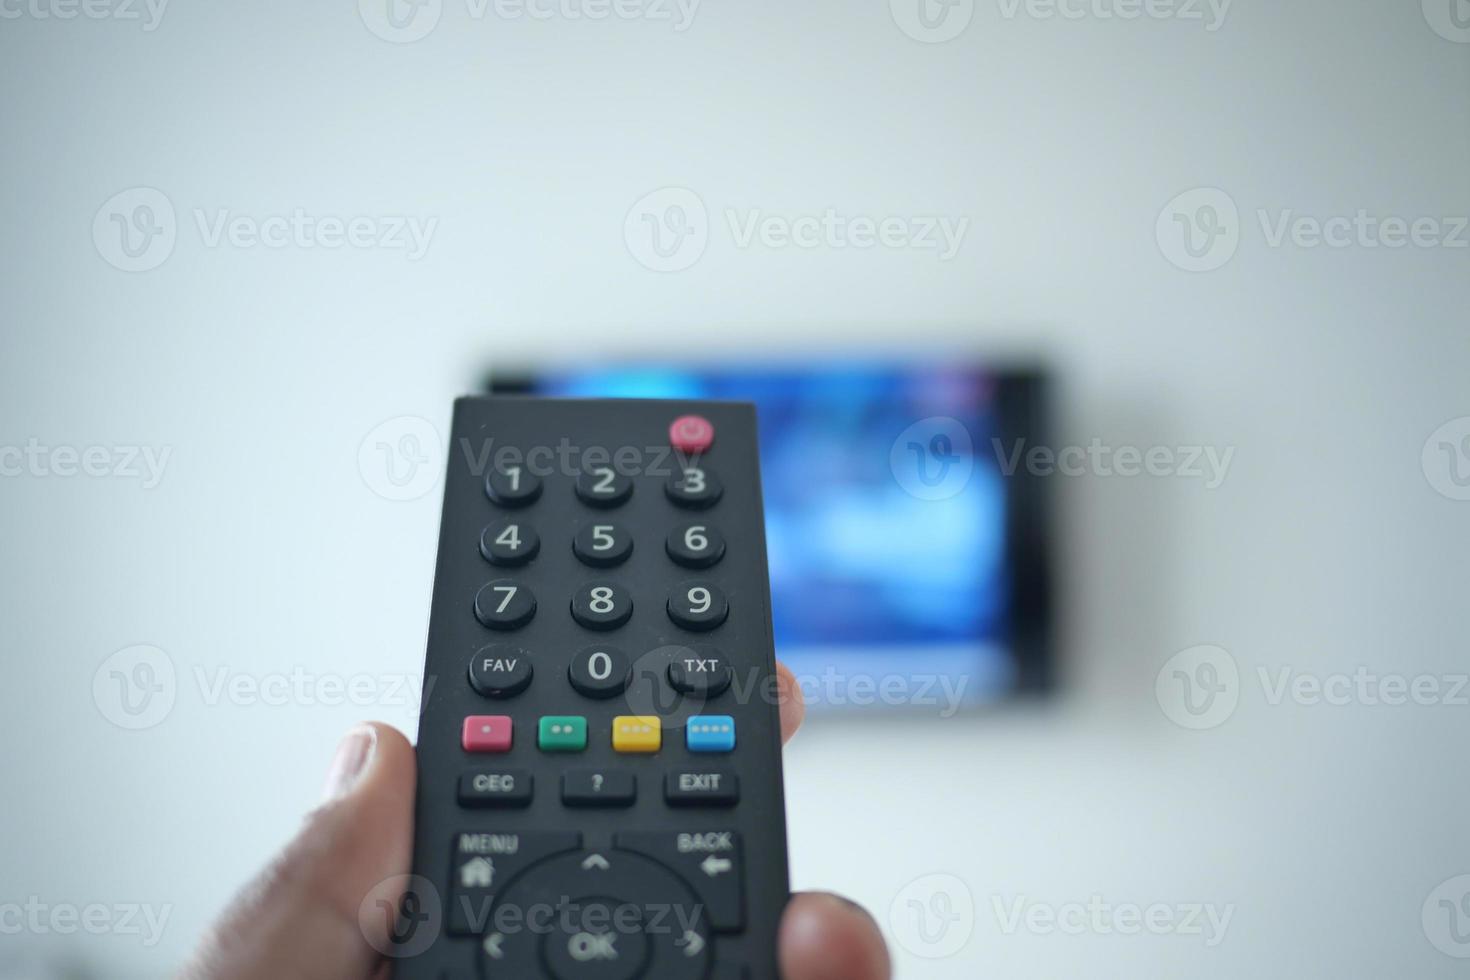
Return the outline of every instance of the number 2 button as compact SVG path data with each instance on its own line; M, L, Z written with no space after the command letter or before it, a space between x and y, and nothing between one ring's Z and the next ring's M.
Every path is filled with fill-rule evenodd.
M519 566L531 560L539 551L539 537L533 529L516 520L494 521L483 530L480 542L480 549L483 557L493 564L501 566Z
M630 618L633 606L632 599L624 589L609 583L597 582L582 586L573 596L571 606L572 617L585 628L596 630L610 630L622 626Z
M529 588L510 579L497 579L488 583L480 589L474 600L474 609L477 619L486 627L498 630L512 630L523 626L533 617L536 610L536 601Z
M687 581L676 586L670 595L667 606L669 617L677 625L685 629L696 631L712 630L724 622L728 614L728 602L723 592L715 585L700 581Z
M631 496L633 489L633 482L630 477L619 473L610 467L598 467L581 473L576 480L575 489L577 496L586 503L595 507L608 508L617 506L623 503Z

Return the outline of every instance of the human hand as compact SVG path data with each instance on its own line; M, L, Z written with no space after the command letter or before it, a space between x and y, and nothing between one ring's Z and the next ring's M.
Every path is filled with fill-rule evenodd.
M387 977L390 965L377 950L390 948L386 922L375 928L359 921L359 909L365 896L410 873L416 758L408 739L390 726L374 723L355 728L342 741L330 766L322 804L308 816L296 838L234 901L207 934L179 980L364 980ZM784 980L883 980L891 975L889 956L876 923L858 905L837 896L818 892L793 895L785 912L779 934L779 963ZM796 733L805 711L791 673L781 666L779 678L783 743ZM385 895L395 906L399 896Z

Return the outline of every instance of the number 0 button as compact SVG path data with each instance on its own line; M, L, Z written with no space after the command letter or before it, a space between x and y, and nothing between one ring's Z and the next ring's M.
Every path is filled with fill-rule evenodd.
M666 542L666 551L674 562L689 568L707 568L720 561L725 551L725 542L720 532L707 524L693 523L676 527L669 535Z
M518 520L511 519L492 522L483 530L480 542L480 549L483 557L493 564L508 567L522 565L534 558L539 549L539 537L533 529Z
M514 630L524 625L535 615L536 601L528 587L511 579L497 579L488 583L480 589L474 601L474 609L477 619L486 627L499 630Z
M633 548L633 538L619 526L612 524L593 524L582 527L573 538L573 552L583 564L595 567L612 567L620 564L628 558Z
M633 606L632 599L624 589L607 582L595 582L583 586L574 593L571 605L572 617L582 626L595 630L610 630L622 626L630 618Z
M603 645L593 645L580 650L574 657L569 668L569 679L572 686L577 692L587 697L598 699L610 698L621 694L628 686L630 663L625 653L615 647Z
M491 470L487 475L485 485L487 494L492 501L504 507L519 507L527 505L536 500L542 489L541 479L520 465Z
M715 585L702 581L688 581L678 584L669 596L667 607L670 618L676 625L689 630L704 631L714 629L726 620L728 613L728 602L723 592Z
M631 477L619 473L611 467L598 467L581 473L578 477L575 486L577 496L585 502L593 506L607 508L618 506L626 501L632 495L633 483Z

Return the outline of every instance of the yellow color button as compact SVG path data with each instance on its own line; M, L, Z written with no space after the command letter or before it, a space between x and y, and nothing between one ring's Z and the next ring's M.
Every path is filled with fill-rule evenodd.
M661 732L660 719L656 716L618 716L613 719L612 738L614 750L620 753L653 753L659 751L661 744Z

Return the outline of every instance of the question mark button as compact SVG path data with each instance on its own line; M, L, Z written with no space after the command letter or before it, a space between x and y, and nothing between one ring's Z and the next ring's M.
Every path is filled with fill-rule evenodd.
M575 807L626 807L632 805L636 798L636 778L632 772L614 769L583 769L567 771L562 778L562 800L565 805Z

